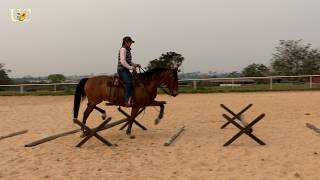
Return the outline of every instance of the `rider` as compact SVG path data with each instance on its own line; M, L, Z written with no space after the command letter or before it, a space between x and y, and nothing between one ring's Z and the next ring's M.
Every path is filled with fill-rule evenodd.
M122 46L119 51L118 56L118 62L117 71L121 79L124 81L125 85L124 87L125 93L124 92L125 104L127 106L131 106L132 104L131 100L132 98L133 90L132 73L136 73L136 69L137 67L141 67L140 64L136 64L132 62L131 50L131 46L135 41L132 40L131 37L127 36L123 38Z

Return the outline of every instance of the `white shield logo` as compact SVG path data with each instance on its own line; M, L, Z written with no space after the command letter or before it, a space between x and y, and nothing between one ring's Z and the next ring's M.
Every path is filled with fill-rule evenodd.
M11 20L14 22L26 22L31 20L30 17L31 13L31 9L10 9L11 13Z

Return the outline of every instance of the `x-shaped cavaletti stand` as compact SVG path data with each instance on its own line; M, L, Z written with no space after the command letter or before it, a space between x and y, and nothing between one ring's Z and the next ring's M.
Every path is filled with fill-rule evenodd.
M74 119L74 123L78 124L79 126L84 128L85 130L85 134L84 132L85 137L81 142L76 145L76 147L80 147L85 143L91 138L94 136L95 137L106 145L108 146L112 146L112 144L104 138L100 136L97 132L101 131L111 119L112 118L108 118L108 119L103 121L98 127L92 129L85 125L83 123L76 119Z
M146 130L148 129L145 127L137 121L134 119L137 117L145 110L145 106L144 108L140 109L137 114L133 117L133 123L139 126L141 129ZM128 118L129 121L130 115L123 110L119 107L118 106L118 111ZM128 120L120 129L121 130L125 129L124 128L128 126L129 122Z
M256 118L250 123L243 122L244 120L239 117L253 105L251 104L250 104L243 109L243 110L236 114L227 107L225 105L221 104L221 107L231 114L233 116L232 118L225 114L222 115L228 122L224 124L221 128L222 129L226 127L227 125L232 124L241 130L223 145L226 146L228 146L243 134L245 134L252 138L254 140L261 145L265 145L266 144L252 133L253 132L252 127L262 119L266 116L265 115L264 113L260 115ZM241 125L235 121L236 119L240 121L242 125Z

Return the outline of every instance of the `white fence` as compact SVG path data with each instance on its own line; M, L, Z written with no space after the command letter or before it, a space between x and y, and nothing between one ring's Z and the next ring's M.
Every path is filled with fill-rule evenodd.
M186 79L179 81L181 82L185 82L189 81L192 82L193 89L196 90L198 89L198 83L201 82L205 81L210 82L220 82L222 86L231 87L233 90L235 87L239 87L244 82L246 82L242 80L253 80L253 84L254 83L258 80L267 80L269 85L269 89L272 90L275 83L279 83L274 81L275 80L293 79L297 79L297 78L306 80L308 81L303 81L308 84L309 88L312 89L314 84L315 84L314 81L316 77L319 77L319 82L320 80L320 75L301 75L299 76L278 76L258 77L245 77L225 78L217 78L197 79ZM294 81L290 82L292 83L296 82Z
M218 78L196 79L187 79L179 80L179 87L183 88L184 87L188 87L195 91L199 89L199 86L207 86L203 85L205 81L208 87L210 83L221 88L229 88L234 89L239 88L243 86L249 86L245 84L257 84L264 85L263 89L264 88L270 89L274 89L274 85L281 84L302 84L304 89L310 89L314 88L314 85L319 85L316 87L320 89L320 83L315 83L316 78L317 80L316 82L320 82L320 75L304 75L300 76L280 76L258 77L247 77L225 78ZM61 91L58 87L68 87L73 90L78 83L55 83L53 84L29 84L7 85L0 85L0 92L2 91L18 92L21 94L27 93L32 86L32 91L35 91L43 89L47 91L51 91L56 92Z
M41 87L47 86L49 87L48 90L50 90L50 88L53 92L57 92L57 86L68 85L77 85L77 83L54 83L50 84L26 84L10 85L0 85L0 89L1 87L5 88L8 87L6 88L14 87L18 88L20 93L22 94L25 93L25 88L28 87L33 87L31 86L38 87L36 86ZM36 87L35 89L37 89Z

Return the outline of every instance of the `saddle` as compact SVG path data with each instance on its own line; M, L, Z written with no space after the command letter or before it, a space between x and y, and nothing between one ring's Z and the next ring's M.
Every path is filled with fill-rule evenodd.
M124 87L124 82L117 73L116 75L112 76L112 81L107 82L107 85L113 87ZM134 80L133 81L133 85L134 89L136 87L143 87L143 85L141 81L139 80L135 80L137 79L133 78Z
M124 86L124 82L123 81L120 77L119 75L115 75L111 77L113 78L112 79L111 84L107 84L110 86L117 87L123 87Z
M107 83L109 94L112 98L111 97L110 101L115 104L119 104L120 103L119 100L120 89L124 90L123 89L124 87L124 82L117 73L116 75L112 76L112 80L107 82ZM144 87L141 81L134 78L133 79L133 85L134 89Z

